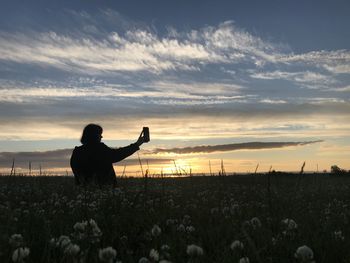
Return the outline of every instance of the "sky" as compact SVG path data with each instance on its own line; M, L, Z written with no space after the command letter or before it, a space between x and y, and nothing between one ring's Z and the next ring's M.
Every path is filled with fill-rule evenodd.
M1 2L0 23L0 172L10 172L13 159L18 172L27 172L30 161L33 169L70 173L69 160L73 148L78 145L83 128L90 123L100 124L104 129L103 140L109 147L121 147L135 142L144 126L150 127L151 142L142 146L139 152L116 165L117 174L141 175L140 157L144 170L148 168L150 173L191 173L218 173L223 162L226 172L253 172L258 165L258 172L265 172L272 168L281 171L299 171L305 160L305 172L329 170L332 164L350 170L350 30L350 1L231 1L227 0L209 1L134 1L78 0L46 1L6 1Z

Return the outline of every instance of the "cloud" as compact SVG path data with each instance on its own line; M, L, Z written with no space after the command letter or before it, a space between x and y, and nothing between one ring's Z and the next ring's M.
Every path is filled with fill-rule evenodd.
M15 168L28 169L30 161L33 169L39 169L40 164L44 168L54 169L55 168L70 168L70 159L73 149L57 149L59 150L45 151L21 152L0 152L0 168L7 168L11 169L12 161L15 160ZM172 159L162 158L148 158L146 159L142 158L142 162L146 164L146 160L150 164L167 164L173 161ZM139 161L138 158L127 158L117 164L119 165L124 165L128 166L139 165Z
M196 146L192 147L176 148L171 148L167 149L163 148L158 148L153 150L152 153L170 153L181 154L202 153L206 153L221 152L241 150L257 150L266 149L281 148L293 146L300 146L322 142L321 139L317 141L295 142L259 142L237 143L233 144L215 145Z
M277 71L269 72L255 72L250 75L251 77L256 79L271 80L281 79L284 80L291 81L298 84L304 84L309 85L309 87L321 86L325 88L332 84L336 84L338 82L332 75L328 74L324 74L317 72L306 71L302 72L295 72L281 71Z
M238 95L244 87L236 84L231 84L216 82L194 82L156 81L144 84L142 88L127 84L109 83L87 78L87 80L76 80L65 83L45 80L46 81L30 83L21 81L8 81L0 80L0 102L9 102L20 103L24 102L41 103L50 100L82 99L115 101L122 99L138 99L151 98L151 103L158 104L168 100L177 101L182 104L209 104L224 103L231 100L242 98L243 96Z
M276 46L236 27L232 21L227 21L215 27L205 27L199 30L193 30L189 33L184 32L176 35L177 39L172 36L160 36L144 28L129 29L123 32L105 32L103 36L99 33L98 37L93 34L77 33L73 35L56 32L51 30L47 32L18 32L12 33L0 32L0 57L6 61L52 66L62 70L91 74L106 74L121 71L146 71L157 73L169 70L180 70L189 71L198 70L204 65L214 63L236 63L242 61L248 61L255 64L260 64L266 61L275 62L276 53ZM85 14L81 19L87 19Z
M316 66L327 70L330 72L338 74L345 73L350 74L350 50L343 50L327 51L323 50L321 51L312 51L307 53L295 54L286 54L278 58L278 61L284 63L291 64L295 63L299 63Z

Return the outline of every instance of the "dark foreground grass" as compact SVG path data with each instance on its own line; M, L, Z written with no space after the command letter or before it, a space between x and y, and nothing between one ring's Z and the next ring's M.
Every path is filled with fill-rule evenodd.
M167 260L162 262L237 262L245 256L252 262L350 262L350 177L338 177L320 174L314 175L276 175L174 178L159 179L153 178L148 179L146 188L144 179L118 179L119 187L114 189L107 187L75 187L72 177L0 177L0 262L13 262L15 250L21 247L28 248L30 252L23 262L117 262L138 262L143 257L152 262ZM295 257L296 250L304 244L313 251L313 259L304 261ZM116 252L116 256L112 253L99 258L99 250L111 246ZM194 251L187 253L187 246L193 244L203 249L203 254ZM244 248L231 248L231 243L236 240L242 242ZM160 254L157 261L157 253L149 254L152 248Z

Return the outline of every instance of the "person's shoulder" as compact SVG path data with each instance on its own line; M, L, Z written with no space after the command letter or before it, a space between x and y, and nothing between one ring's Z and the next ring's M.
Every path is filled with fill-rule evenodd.
M73 150L78 150L82 149L84 145L79 145L81 146L75 146Z
M73 153L76 153L84 151L85 148L84 145L79 145L81 146L75 146L73 150Z
M101 141L98 145L99 148L104 149L110 149L110 147L109 147L104 143L102 142Z

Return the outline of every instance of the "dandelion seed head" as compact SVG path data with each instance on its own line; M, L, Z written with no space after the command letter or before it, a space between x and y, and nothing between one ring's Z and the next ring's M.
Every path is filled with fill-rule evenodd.
M261 223L260 219L256 217L253 217L250 221L250 222L253 227L253 228L257 229L255 228L260 228L262 224Z
M295 255L295 259L296 258L302 262L308 262L312 260L313 258L313 251L307 246L306 245L298 247L294 255Z
M75 256L80 252L80 247L76 244L69 243L71 244L67 245L67 246L64 251L64 253L68 255Z
M149 256L152 260L157 261L159 260L159 252L157 250L153 249L151 249L149 255Z
M63 249L68 245L72 242L71 241L69 237L64 235L63 235L61 236L60 236L57 242L57 246L61 247Z
M112 263L114 259L115 259L117 254L116 250L111 247L105 247L107 248L100 249L99 252L99 259L104 262L108 263Z
M29 256L30 252L29 248L25 247L21 247L16 249L15 249L12 255L12 261L15 262L23 262L24 259Z
M9 244L13 247L17 247L21 246L23 242L23 238L21 234L15 234L11 235L11 236L9 240Z
M187 250L186 251L189 256L194 256L192 257L198 256L202 256L203 254L203 249L200 247L194 244L192 244L187 246Z
M249 263L250 261L248 257L242 257L244 258L240 258L239 263Z
M234 250L239 249L243 249L244 247L243 243L241 241L237 240L236 240L232 242L230 246L231 249Z
M282 220L282 223L286 226L287 230L293 230L297 229L298 225L296 223L293 219L285 218L287 219Z
M151 231L151 234L155 237L159 236L161 233L161 229L158 225L154 225Z
M143 257L139 259L138 263L148 263L151 262L147 259L149 258Z

